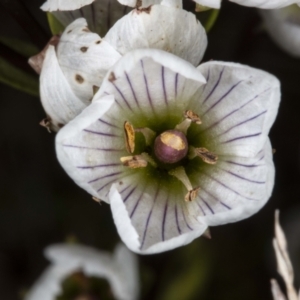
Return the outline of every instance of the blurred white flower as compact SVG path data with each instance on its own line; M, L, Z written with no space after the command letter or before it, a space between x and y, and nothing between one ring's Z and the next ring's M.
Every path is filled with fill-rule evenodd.
M25 300L53 300L63 292L62 285L63 281L74 274L81 272L87 277L95 277L107 280L110 286L110 291L117 300L134 300L138 298L139 289L138 268L136 256L122 245L118 245L113 255L95 249L90 247L80 245L62 244L58 244L47 247L45 251L45 256L50 260L51 264L44 272L28 293L26 295ZM108 291L102 291L104 295Z
M69 25L63 33L56 47L50 45L46 51L40 78L40 91L42 104L50 120L52 129L57 130L81 112L84 107L88 106L95 92L100 86L107 70L119 60L121 56L131 50L139 48L155 48L165 50L185 59L195 65L199 64L207 45L207 37L203 27L193 14L176 7L162 5L154 5L147 9L136 9L123 17L111 28L102 40L98 34L90 32L84 19L78 19Z
M274 169L268 133L277 113L280 96L279 83L275 77L262 71L234 63L214 62L204 63L197 68L176 56L160 50L142 49L129 52L112 67L105 78L91 105L58 133L56 140L57 156L63 167L76 183L92 195L110 204L114 220L122 240L133 251L146 254L165 251L188 243L202 234L208 227L236 221L249 217L260 209L270 197L274 182Z
M300 9L297 5L293 5L282 9L270 10L261 10L260 13L263 18L265 27L268 32L276 44L283 50L291 55L296 57L300 57Z
M288 6L292 4L299 4L300 2L299 0L228 0L244 6L255 7L263 9L273 9L280 8ZM214 8L220 8L221 4L221 0L193 0L197 3L204 6Z

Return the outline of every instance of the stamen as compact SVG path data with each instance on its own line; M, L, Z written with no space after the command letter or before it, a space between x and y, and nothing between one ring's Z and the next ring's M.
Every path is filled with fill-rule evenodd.
M127 121L125 121L124 125L125 139L125 143L127 151L132 154L134 152L135 146L135 131L133 126Z
M142 158L152 165L154 168L157 168L157 164L154 160L148 153L144 152L142 153L141 154Z
M191 110L186 110L184 113L185 120L179 124L177 125L176 125L175 129L180 131L184 133L186 136L188 128L190 127L191 123L195 123L199 125L203 123L202 122L197 114L195 113Z
M189 119L194 123L198 124L198 125L202 124L202 122L199 116L191 110L186 110L184 113L185 118Z
M187 202L190 202L194 200L197 196L197 194L200 189L200 187L193 188L191 183L186 173L184 168L181 165L180 167L173 169L169 171L169 175L176 177L178 180L182 182L188 191L188 192L185 196L184 200Z
M133 169L138 168L146 167L148 163L144 158L142 155L134 155L136 156L131 156L121 157L120 159L124 166L126 166Z
M214 153L203 147L197 148L190 146L188 157L190 159L192 159L196 157L197 156L201 158L205 163L212 164L216 164L218 159L218 158L217 154Z
M146 142L147 147L148 146L152 145L153 141L156 136L156 132L155 132L149 128L145 127L143 128L134 128L135 132L139 132L143 134Z

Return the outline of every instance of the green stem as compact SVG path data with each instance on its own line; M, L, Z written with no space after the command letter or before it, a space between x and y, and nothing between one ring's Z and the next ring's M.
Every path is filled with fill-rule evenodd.
M208 32L209 32L213 26L216 21L218 17L219 13L220 10L216 9L212 9L210 13L210 17L209 15L208 19L205 24L204 27L207 33Z

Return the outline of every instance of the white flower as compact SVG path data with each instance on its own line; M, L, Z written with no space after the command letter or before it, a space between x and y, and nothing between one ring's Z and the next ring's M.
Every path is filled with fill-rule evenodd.
M275 10L265 10L259 11L263 18L265 27L272 38L277 45L282 49L291 55L296 57L300 57L300 8L295 5L284 8Z
M229 0L231 1L244 6L255 7L263 9L273 9L285 7L295 3L299 4L300 2L299 0ZM221 4L221 0L193 0L197 3L201 5L213 8L220 8Z
M197 68L176 56L159 50L145 49L127 53L108 73L90 106L58 133L56 140L56 150L59 161L76 183L92 195L110 204L114 220L122 240L133 251L146 254L164 251L189 243L204 232L210 226L236 221L249 217L260 209L270 197L274 182L274 170L268 133L277 113L280 95L278 79L268 73L239 64L219 62L204 63ZM186 156L186 147L189 151Z
M51 264L44 272L25 297L25 300L52 300L62 293L62 282L71 275L77 272L83 272L85 276L91 276L106 279L110 285L112 293L117 300L134 300L138 298L139 289L138 284L138 269L136 257L130 252L123 245L119 245L115 250L113 255L86 246L65 244L51 245L45 251L45 256L50 260Z
M95 92L100 86L107 70L119 60L121 56L131 50L139 48L158 48L173 53L196 65L200 62L206 48L207 42L205 31L194 15L179 8L162 5L154 5L146 9L136 9L126 15L115 24L102 40L98 34L89 32L86 21L82 18L75 21L67 27L61 37L56 50L53 46L49 46L46 52L40 79L40 88L41 100L45 110L51 121L52 129L57 130L76 116L89 104ZM180 18L181 22L177 22Z

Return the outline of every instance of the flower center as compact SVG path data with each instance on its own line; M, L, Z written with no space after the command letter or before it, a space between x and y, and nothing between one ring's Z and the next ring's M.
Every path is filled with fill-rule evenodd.
M184 198L185 201L191 201L195 199L200 188L199 186L193 187L189 177L186 171L190 161L198 157L206 164L216 164L218 159L216 154L203 147L193 147L194 140L188 138L188 130L192 124L201 125L202 123L198 115L190 110L183 112L184 120L176 125L174 129L167 129L158 134L151 129L146 127L140 128L136 128L126 120L124 124L125 143L127 152L132 155L119 158L124 166L134 169L145 168L149 166L160 172L163 177L168 176L174 177L181 182L188 191ZM141 133L144 138L144 147L136 147L136 133ZM135 151L139 153L134 155Z
M187 155L188 149L188 142L186 137L181 131L175 130L168 130L157 136L154 143L154 152L157 159L163 163L171 164L176 163L183 159Z

